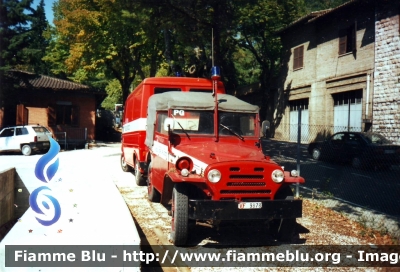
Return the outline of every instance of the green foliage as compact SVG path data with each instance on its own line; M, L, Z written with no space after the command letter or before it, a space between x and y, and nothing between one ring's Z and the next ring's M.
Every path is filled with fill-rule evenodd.
M135 86L143 79L150 76L170 76L180 70L185 76L200 77L208 77L211 65L221 66L222 76L228 92L233 92L238 86L259 82L264 93L262 104L270 97L270 84L278 72L281 53L281 43L275 32L311 10L339 4L340 0L223 0L219 1L199 0L139 0L135 1L117 0L58 0L53 6L55 27L49 26L44 15L44 0L42 0L36 9L31 8L32 0L1 1L0 17L2 30L0 61L1 67L15 67L74 81L100 88L106 88L109 96L103 103L104 107L112 109L113 104L123 102L129 94L131 88ZM119 82L120 90L115 86Z
M29 33L29 45L24 49L24 53L26 57L26 62L28 66L25 70L33 71L39 74L48 74L48 67L42 59L45 55L45 51L49 44L49 41L44 34L49 27L49 25L45 15L44 6L44 0L41 0L39 4L32 14L31 19L31 23Z
M334 8L344 3L348 2L348 0L305 0L305 3L307 12L309 12L323 10L331 8Z
M109 110L114 110L115 108L115 104L122 103L122 91L121 86L118 80L114 79L109 82L106 88L105 87L108 96L107 97L102 103L101 105L104 109Z
M26 62L24 54L24 49L28 47L30 35L29 30L29 24L32 19L32 10L30 7L33 0L9 1L3 1L0 2L0 49L0 65L1 69L11 68L21 64L25 64Z

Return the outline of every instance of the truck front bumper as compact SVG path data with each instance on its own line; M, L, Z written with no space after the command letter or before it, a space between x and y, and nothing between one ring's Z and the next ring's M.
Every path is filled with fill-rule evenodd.
M261 201L262 207L257 209L239 209L239 202L227 200L220 201L208 200L189 200L189 219L206 220L246 220L269 219L297 218L302 216L302 200L296 200L273 200Z

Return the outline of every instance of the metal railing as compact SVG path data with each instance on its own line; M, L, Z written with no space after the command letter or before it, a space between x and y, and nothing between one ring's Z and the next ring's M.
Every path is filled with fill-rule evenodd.
M78 128L62 127L59 126L55 127L51 127L51 128L56 139L59 143L63 145L64 149L68 149L69 147L84 146L87 142L87 137L88 135L87 128Z

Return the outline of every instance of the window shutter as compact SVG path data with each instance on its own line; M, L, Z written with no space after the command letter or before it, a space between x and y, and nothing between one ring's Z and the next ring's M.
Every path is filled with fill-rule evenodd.
M304 46L300 46L300 47L295 48L293 53L294 57L293 62L293 69L295 69L302 68L303 66L304 50Z
M339 38L339 55L345 54L346 53L347 43L347 36L342 36L340 37Z
M357 21L355 21L352 35L352 50L354 53L357 49L357 41L356 43L357 39Z
M49 105L47 109L48 121L48 126L51 127L56 126L56 114L55 105Z
M79 127L79 106L73 106L71 110L72 111L71 114L71 125L77 127Z

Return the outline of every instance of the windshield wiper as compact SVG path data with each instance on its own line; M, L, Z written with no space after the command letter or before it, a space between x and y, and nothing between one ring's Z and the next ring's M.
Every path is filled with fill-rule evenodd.
M176 121L178 120L172 115L172 116L177 123L181 128L188 138L190 141L190 136L189 135L183 127L179 122L180 121Z
M230 128L222 124L219 125L226 129L233 134L243 141L244 141L244 137L243 137L239 134Z

